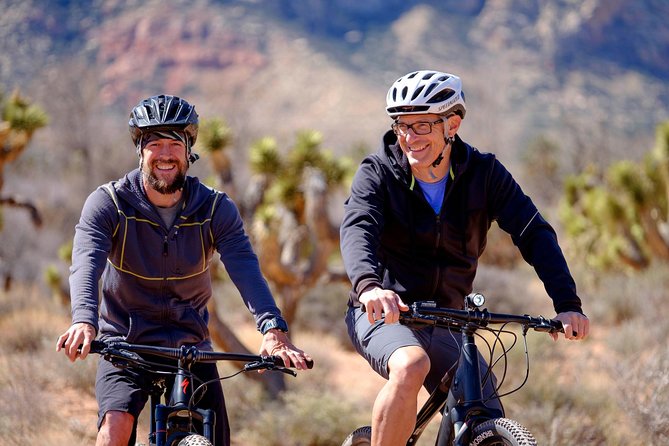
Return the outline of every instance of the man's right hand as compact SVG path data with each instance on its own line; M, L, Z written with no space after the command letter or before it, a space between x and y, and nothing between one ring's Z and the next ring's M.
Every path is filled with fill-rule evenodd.
M386 290L376 287L362 293L359 298L360 303L364 305L370 324L374 324L376 320L384 319L384 323L389 324L395 323L399 321L399 317L400 311L408 311L409 308L393 290Z
M81 359L85 359L89 352L91 343L96 338L96 331L93 326L87 323L75 323L68 330L59 337L57 342L56 351L64 350L64 352L73 363L78 357ZM78 349L80 345L82 346L80 354Z

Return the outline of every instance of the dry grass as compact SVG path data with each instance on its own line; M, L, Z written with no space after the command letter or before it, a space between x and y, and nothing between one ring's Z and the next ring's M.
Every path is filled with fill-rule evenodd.
M528 333L531 371L529 381L521 390L503 399L508 416L516 419L532 431L540 443L548 446L635 444L662 445L669 440L667 399L669 395L669 350L663 345L669 334L665 307L667 284L666 266L658 266L637 277L600 276L580 290L593 325L591 336L586 342L554 342L544 334ZM373 400L383 382L358 355L343 345L341 329L345 296L339 296L340 288L333 287L307 299L312 308L301 310L301 320L292 334L296 344L312 354L316 362L315 370L287 379L288 389L280 400L271 401L256 382L239 377L223 382L229 407L234 444L248 446L275 444L302 445L337 445L355 427L369 423ZM17 288L10 293L0 293L0 325L3 335L0 347L0 429L7 444L80 445L93 443L95 434L96 406L93 396L95 360L71 363L55 352L53 342L69 323L69 313L35 288ZM522 269L516 272L487 270L479 279L494 285L487 292L491 310L530 308L526 312L551 315L549 303L530 272ZM526 368L520 344L510 355L509 387L518 384ZM256 350L259 338L242 307L238 316L227 315L239 321L244 341ZM436 419L418 443L424 446L431 444L438 428ZM268 442L268 438L281 439L280 443ZM139 439L146 438L143 427ZM331 304L338 299L342 306ZM318 319L311 328L309 321Z

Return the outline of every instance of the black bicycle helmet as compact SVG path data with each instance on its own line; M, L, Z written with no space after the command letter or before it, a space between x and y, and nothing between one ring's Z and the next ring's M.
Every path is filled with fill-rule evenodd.
M186 101L176 96L168 95L157 95L143 100L130 112L129 129L134 145L139 149L142 135L163 130L175 130L184 132L187 138L186 145L189 153L197 137L199 120L195 108Z

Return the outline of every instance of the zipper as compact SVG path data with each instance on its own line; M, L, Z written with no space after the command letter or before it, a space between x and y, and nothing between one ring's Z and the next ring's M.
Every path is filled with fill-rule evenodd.
M440 223L441 223L440 214L436 214L436 219L435 223L436 231L435 254L435 256L438 251L439 247L441 238L441 234ZM432 289L432 295L434 296L438 288L439 281L440 275L440 268L437 266L435 266L435 274Z
M167 234L164 238L163 249L163 256L166 257L168 256L168 237Z

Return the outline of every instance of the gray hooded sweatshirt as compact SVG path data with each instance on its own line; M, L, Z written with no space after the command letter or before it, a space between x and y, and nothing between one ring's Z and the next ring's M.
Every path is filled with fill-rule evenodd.
M258 260L246 235L238 209L226 194L207 187L193 177L187 177L182 207L171 227L167 227L152 204L148 200L143 189L141 172L136 169L118 181L101 186L87 198L75 231L70 281L73 323L84 322L94 326L102 338L116 337L131 342L173 347L186 344L210 347L211 343L207 326L209 317L206 305L212 295L209 266L216 251L259 327L267 319L280 316L280 312L261 273Z

